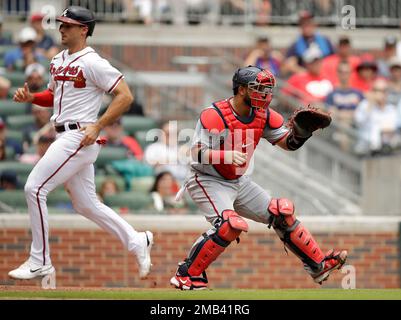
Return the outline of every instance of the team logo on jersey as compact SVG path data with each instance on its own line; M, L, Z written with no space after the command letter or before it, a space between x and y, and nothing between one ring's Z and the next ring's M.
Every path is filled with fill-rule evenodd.
M79 68L79 66L68 66L64 67L60 66L57 69L52 62L50 65L50 72L53 77L55 81L69 81L74 82L74 88L82 88L86 87L86 79L84 76L82 69Z

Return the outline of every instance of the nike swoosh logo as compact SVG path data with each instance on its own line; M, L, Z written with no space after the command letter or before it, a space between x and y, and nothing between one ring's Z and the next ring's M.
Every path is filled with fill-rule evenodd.
M182 281L184 280L180 279L179 280L182 284L186 284L188 280Z
M243 144L242 143L242 148L246 148L248 146L253 144L254 143L250 143L245 145Z
M30 269L30 272L33 273L38 271L42 268L39 268L35 270Z
M147 245L148 247L150 243L147 232L145 232L146 237L147 241Z

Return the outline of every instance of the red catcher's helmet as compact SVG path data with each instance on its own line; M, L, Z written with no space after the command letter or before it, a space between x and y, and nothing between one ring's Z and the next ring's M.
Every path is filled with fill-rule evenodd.
M273 89L276 85L276 81L274 75L270 71L253 66L249 66L247 67L241 68L236 71L233 77L233 88L235 95L239 86L247 86L249 95L251 102L251 106L255 108L262 109L266 109L269 105L273 97Z

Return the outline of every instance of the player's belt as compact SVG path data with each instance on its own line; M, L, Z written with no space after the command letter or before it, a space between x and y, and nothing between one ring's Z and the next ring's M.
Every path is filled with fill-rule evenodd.
M55 125L55 129L57 133L60 133L66 131L66 126L64 125ZM74 130L79 128L79 125L76 123L72 123L67 125L70 130Z

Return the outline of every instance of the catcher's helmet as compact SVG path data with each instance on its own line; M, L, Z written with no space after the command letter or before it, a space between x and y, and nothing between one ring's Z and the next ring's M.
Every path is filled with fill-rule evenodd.
M88 27L88 31L87 35L92 36L95 27L96 21L93 13L89 10L83 7L77 6L70 6L63 11L62 15L56 18L57 21L71 24L80 25L84 25Z
M274 88L276 83L274 75L270 71L253 66L247 66L249 67L240 68L236 71L232 79L234 95L236 95L238 91L239 86L244 86L248 88L252 107L266 109L270 103L272 99L273 88Z

